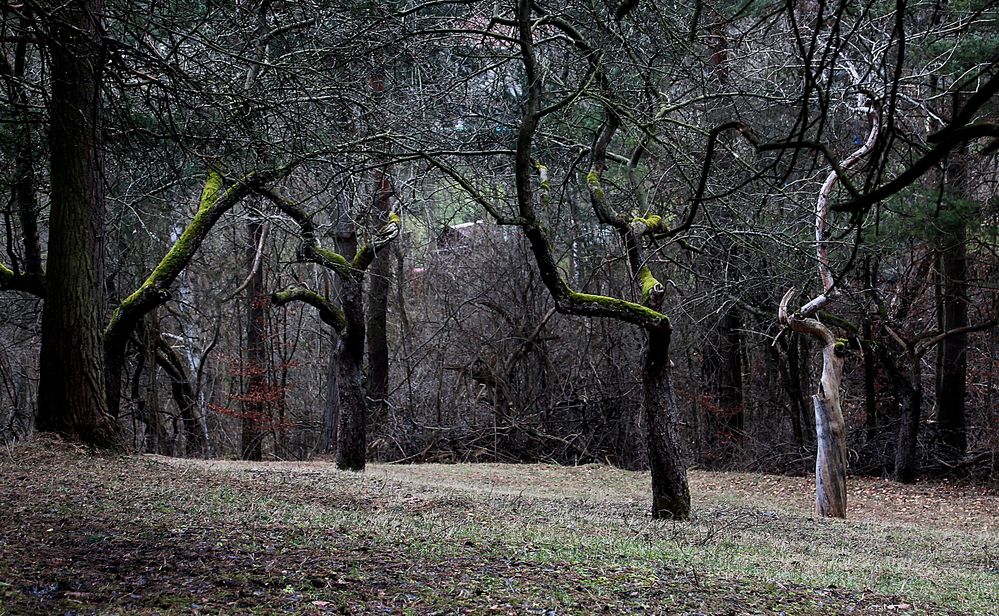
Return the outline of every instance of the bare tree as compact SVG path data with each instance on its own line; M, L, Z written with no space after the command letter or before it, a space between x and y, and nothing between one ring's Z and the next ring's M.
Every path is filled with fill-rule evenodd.
M364 274L379 252L388 252L388 246L399 236L401 220L397 214L390 214L388 222L367 240L356 244L356 251L349 258L322 247L311 215L277 191L270 190L263 192L277 208L297 224L302 243L299 253L300 259L314 263L334 273L340 281L340 300L338 305L328 298L305 287L296 285L272 294L272 301L277 307L292 301L304 302L316 308L324 322L331 327L337 337L335 345L336 369L335 379L336 391L330 390L329 395L336 395L336 463L339 468L349 470L363 470L366 462L368 409L364 384L365 318L364 311Z
M846 477L847 473L847 450L845 428L840 398L840 390L845 360L848 350L847 341L837 338L828 325L811 316L829 304L838 293L830 264L827 243L828 201L841 171L833 170L828 175L819 193L816 204L815 239L818 266L823 292L793 313L788 312L788 304L794 293L793 288L784 295L779 308L779 321L795 331L808 334L821 341L823 362L819 390L813 397L818 448L816 463L816 513L821 516L845 518L847 509ZM867 114L871 117L871 129L865 143L840 164L840 169L847 170L873 150L880 129L880 120L873 100Z

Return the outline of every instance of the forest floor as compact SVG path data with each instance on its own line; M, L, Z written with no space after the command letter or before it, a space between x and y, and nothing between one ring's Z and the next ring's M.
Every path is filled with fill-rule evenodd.
M52 439L36 439L0 451L0 614L337 614L341 613L474 614L995 614L999 599L999 492L980 486L929 482L904 487L877 479L850 478L850 520L815 519L810 513L812 485L808 479L727 473L691 472L695 519L686 523L653 522L648 516L648 475L600 466L560 467L541 465L371 465L365 474L342 473L325 463L258 463L182 460L151 456L96 456Z

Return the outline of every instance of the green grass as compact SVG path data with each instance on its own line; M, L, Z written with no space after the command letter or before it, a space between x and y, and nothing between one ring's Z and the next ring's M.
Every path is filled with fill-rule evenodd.
M994 518L999 496L978 487L917 485L909 488L870 480L851 481L854 517L844 521L812 518L807 479L692 472L696 516L686 523L653 522L646 514L647 476L599 466L565 468L537 465L371 466L365 474L340 473L327 464L209 462L146 457L93 457L66 444L38 440L14 447L0 463L0 613L357 613L627 613L762 614L920 613L991 614L999 603L999 533Z

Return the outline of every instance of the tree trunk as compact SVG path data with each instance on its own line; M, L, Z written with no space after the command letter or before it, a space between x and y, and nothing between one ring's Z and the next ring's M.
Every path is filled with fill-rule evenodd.
M960 333L945 338L938 347L937 359L936 400L939 440L943 447L943 454L951 458L957 458L966 454L967 442L965 411L968 333ZM963 225L944 237L940 255L940 278L938 300L939 329L943 332L953 331L968 326L968 259L966 245L966 229Z
M845 360L845 346L842 341L826 340L823 349L823 366L819 391L813 397L817 440L815 512L818 516L846 518L847 502L846 484L847 466L847 450L845 436L845 425L840 402L840 386Z
M366 340L368 351L367 395L371 402L373 415L379 418L386 411L386 399L389 383L389 357L387 323L388 298L391 281L392 266L392 256L390 247L386 247L378 252L370 267L370 280L367 301L367 325ZM374 169L374 204L375 212L381 219L389 213L391 189L387 173L384 169ZM380 219L380 224L386 222Z
M262 456L262 435L261 426L266 418L267 410L266 364L268 359L266 349L266 321L268 300L263 288L263 268L257 253L261 247L264 230L263 224L258 218L252 217L247 226L249 241L246 250L246 260L250 274L246 291L247 295L247 320L245 365L248 378L242 408L241 457L245 460L260 460Z
M135 373L132 380L131 395L138 415L146 426L144 451L148 453L172 455L173 449L161 416L156 375L157 368L156 353L156 344L159 336L158 321L155 310L145 316L138 334L140 345Z
M743 351L742 332L743 325L737 306L733 303L729 306L718 332L719 340L721 344L720 353L722 361L716 383L718 400L726 415L728 427L736 438L740 437L744 428L743 380L742 375L743 368L742 355Z
M361 471L365 468L367 443L367 408L364 384L365 325L363 272L351 271L337 274L336 286L344 319L344 328L336 342L331 367L335 374L329 386L331 398L330 407L335 423L327 428L335 444L337 467L343 470ZM339 253L345 255L357 254L358 242L355 227L349 222L342 222L336 230L336 246Z
M864 367L864 392L866 439L869 442L875 441L878 431L877 378L877 369L878 361L873 344L873 329L870 317L865 317L862 324L862 348Z
M808 413L805 390L802 384L802 372L800 368L800 355L799 346L800 338L792 336L781 336L777 342L777 346L770 345L771 352L775 357L784 390L788 398L788 416L791 423L793 437L797 446L804 449L806 442L806 425ZM810 423L807 424L807 432L811 429Z
M89 0L56 5L51 16L50 45L52 88L50 100L51 204L46 294L49 299L43 307L39 405L37 421L38 430L56 432L101 448L120 448L124 445L117 422L109 415L105 394L104 361L100 327L103 290L104 199L101 150L102 111L100 82L103 65L100 19L103 4L98 0Z
M800 333L807 333L822 343L823 360L819 388L813 398L817 447L815 474L816 488L815 511L817 515L825 517L845 517L847 508L846 476L847 472L847 450L845 438L845 424L840 401L840 390L847 350L847 341L836 338L831 329L819 320L801 316L806 311L790 313L787 305L794 292L793 287L784 296L780 304L778 314L779 322ZM818 300L825 296L821 296L809 304L821 306Z
M122 390L122 381L124 374L128 339L118 336L111 336L103 338L104 370L105 379L104 384L108 412L111 417L115 418L119 417L120 413Z
M705 353L705 358L713 369L707 384L713 393L725 423L722 428L730 439L738 440L742 437L745 424L743 397L743 363L742 316L736 302L730 302L716 328L711 334L714 342ZM729 89L729 67L730 45L724 26L712 25L705 33L707 60L713 79L708 81L708 87L724 91ZM717 254L722 270L719 277L734 289L743 288L739 264L742 260L741 247L732 235L720 234L717 245L708 249ZM731 118L734 112L732 101L726 97L712 103L706 111L707 120L714 125L721 124ZM728 154L730 148L722 148L711 163L719 174L734 173L739 164L737 160ZM736 226L737 222L733 213L721 208L715 215L718 224L728 227ZM721 15L717 15L717 24L722 22Z
M913 483L916 477L917 443L923 395L921 380L920 359L912 359L908 383L897 383L898 390L904 401L898 435L895 461L894 476L896 481L903 483Z
M323 409L323 419L319 450L325 454L330 454L335 452L337 444L337 432L339 420L339 388L338 384L339 362L338 357L339 337L334 337L333 342L333 352L331 352L327 368L327 379L326 396Z
M672 383L669 355L670 331L648 330L643 359L643 371L644 409L647 431L649 462L652 480L652 515L654 519L686 520L690 514L690 497L684 458L680 443L678 407Z
M363 308L363 278L359 275L343 278L341 288L341 305L348 325L337 342L336 351L337 373L337 385L339 392L336 465L339 469L359 471L364 469L367 445L366 425L367 421L367 412L363 379L363 367L365 340L365 322Z
M207 433L198 410L197 397L189 375L180 356L158 335L156 360L170 379L171 383L171 393L180 414L184 439L184 446L183 453L187 456L203 456L208 452Z

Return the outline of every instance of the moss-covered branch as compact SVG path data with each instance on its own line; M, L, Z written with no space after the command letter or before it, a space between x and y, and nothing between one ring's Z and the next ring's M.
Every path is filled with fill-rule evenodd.
M597 135L590 153L590 165L586 178L586 184L591 204L599 220L605 224L609 224L620 230L624 230L628 224L625 218L610 205L603 183L603 175L606 170L607 149L620 124L617 114L605 105L605 114L606 118Z
M401 229L401 220L398 214L393 212L389 213L387 222L375 233L371 240L358 248L352 261L351 265L354 270L358 272L362 272L366 270L373 261L379 250L387 246L399 236Z
M632 219L631 226L636 235L641 236L649 235L654 236L664 235L669 233L669 228L661 216L657 214L650 214L644 217L636 217Z
M374 235L371 240L359 246L353 258L349 260L344 256L321 247L316 236L316 229L310 215L275 188L261 187L257 191L269 200L283 213L290 217L299 227L302 239L302 244L299 249L299 258L303 260L313 262L344 277L356 276L367 269L375 258L378 250L388 245L398 237L401 231L401 219L397 213L390 212L386 222Z
M853 323L843 318L824 310L820 310L815 315L823 322L843 329L849 332L851 335L856 336L860 333L859 328Z
M608 318L613 318L650 329L661 329L671 327L668 317L664 314L646 306L618 298L577 292L569 290L565 303L559 303L559 311L584 316L594 316Z
M648 266L643 266L639 271L637 276L642 295L642 304L655 310L659 310L663 303L665 295L665 287L651 272Z
M338 274L344 276L349 275L351 269L351 265L346 258L338 253L328 250L314 244L303 244L299 251L299 257L304 260L318 264L327 269L332 270Z
M347 327L346 319L342 310L325 297L313 291L302 286L293 286L271 294L271 301L274 306L281 306L293 301L300 301L316 308L322 321L330 326L339 334Z
M171 247L140 287L122 301L115 310L104 333L105 342L125 339L139 319L150 310L169 300L168 288L187 266L209 233L220 218L252 191L254 186L260 182L270 179L257 174L250 174L232 182L226 182L220 173L212 170L207 177L201 195L197 212Z
M543 282L551 295L559 312L583 316L614 318L656 331L669 330L669 319L663 314L643 305L617 298L577 292L570 288L560 273L550 242L550 233L540 221L534 203L534 188L532 184L537 168L531 154L533 141L538 125L542 92L533 45L530 0L519 0L517 11L517 28L520 50L528 85L528 94L518 135L515 162L515 180L519 222L528 240ZM599 196L600 184L601 157L615 130L617 118L612 114L593 147L598 153L590 159L598 161L596 170L591 161L591 171L597 172L587 177L591 198Z
M0 262L0 290L20 291L41 298L45 298L45 288L44 277L40 275L18 274Z
M290 200L278 189L270 187L261 187L258 191L261 195L270 200L275 207L294 221L299 227L302 243L298 250L298 258L303 261L312 262L332 271L342 277L352 276L353 263L343 256L320 246L316 232L316 228L311 216L297 204Z

